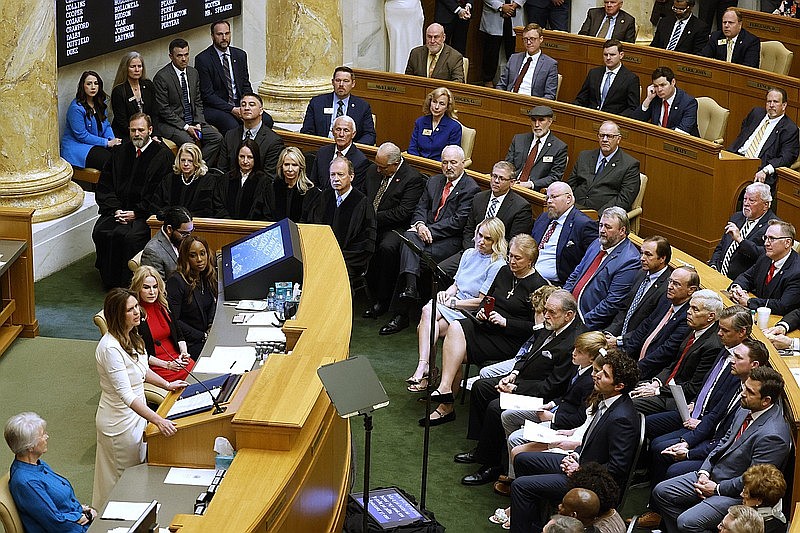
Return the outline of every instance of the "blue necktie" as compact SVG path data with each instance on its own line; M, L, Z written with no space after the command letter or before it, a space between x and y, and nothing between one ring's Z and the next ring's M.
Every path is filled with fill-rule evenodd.
M601 101L600 108L602 109L608 93L612 80L613 72L608 71L605 78L604 83L601 90Z
M599 176L603 171L606 165L607 161L605 157L603 158L602 158L597 168L595 175L595 177Z

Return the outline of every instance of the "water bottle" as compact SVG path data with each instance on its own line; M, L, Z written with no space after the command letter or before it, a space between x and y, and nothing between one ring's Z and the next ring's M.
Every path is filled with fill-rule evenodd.
M275 298L275 304L274 302L275 310L276 314L281 318L284 314L284 306L285 296L282 290Z
M275 311L275 289L271 287L268 292L267 299L267 309L270 311Z

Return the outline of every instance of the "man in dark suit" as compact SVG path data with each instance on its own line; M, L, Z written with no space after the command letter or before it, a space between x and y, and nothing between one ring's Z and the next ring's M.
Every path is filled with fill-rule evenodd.
M658 22L650 46L680 52L699 55L708 40L710 30L706 23L693 14L693 8L696 0L674 0L672 7L672 15L662 17Z
M640 266L639 252L627 237L629 223L625 211L618 207L610 207L603 212L599 225L599 238L589 246L582 260L569 277L563 286L577 298L580 317L589 330L602 330L610 324L617 313L621 310L625 297L631 289L632 283Z
M611 39L603 44L603 54L604 66L591 69L586 78L573 103L585 107L619 115L627 116L639 105L640 91L640 82L639 77L621 63L624 56L623 46L620 41Z
M448 145L442 152L442 174L429 178L411 220L413 227L405 232L405 236L422 249L428 252L436 262L450 256L461 248L464 226L469 216L473 198L481 190L476 182L464 172L465 154L459 145ZM400 274L397 284L395 314L388 324L379 330L380 335L394 334L409 326L408 307L409 303L418 300L417 279L420 272L420 259L408 246L403 246L400 252Z
M211 33L213 44L198 54L195 59L195 67L199 73L201 95L203 102L206 119L224 135L227 131L238 127L242 119L239 103L244 94L253 92L249 77L246 51L230 46L231 38L230 23L224 19L211 24Z
M463 57L460 52L445 43L445 30L441 24L433 23L426 28L425 45L416 47L411 50L406 67L405 74L438 79L463 83L465 79L465 74L463 68Z
M555 100L558 87L558 75L557 62L552 58L542 53L540 48L543 41L542 29L539 25L532 23L526 26L522 34L523 41L526 51L512 54L505 65L496 89Z
M677 358L650 381L639 384L631 394L638 411L646 415L674 409L676 405L669 384L676 384L681 386L687 401L691 402L696 397L722 346L717 334L718 328L717 320L723 308L723 302L717 293L708 289L701 289L693 293L688 305L686 316L689 332L675 352Z
M656 235L645 238L640 247L640 258L642 269L635 278L632 287L623 304L623 308L616 316L611 324L605 331L615 336L620 336L624 338L636 329L645 319L651 315L661 300L666 294L669 278L672 270L669 264L671 257L671 247L669 241L664 237Z
M540 530L546 520L544 501L558 502L568 490L569 476L580 469L581 465L590 462L597 462L604 466L615 479L624 480L634 466L634 456L638 445L640 429L640 419L628 394L635 385L639 377L635 362L625 355L614 350L607 354L603 368L594 376L595 390L602 398L593 422L588 428L579 447L567 456L545 452L530 452L517 455L514 462L516 477L511 486L511 513L513 517L511 531L517 533Z
M376 139L371 107L365 100L351 94L356 82L354 73L350 67L340 66L335 69L332 81L334 92L316 96L309 101L300 133L332 138L333 120L339 116L344 115L350 116L355 121L357 134L355 142L374 146Z
M371 261L367 274L367 280L372 291L374 304L363 313L364 318L376 318L387 311L398 274L400 250L403 244L393 230L403 232L409 227L413 212L419 201L425 185L425 177L403 159L400 148L393 144L386 142L378 148L375 158L375 166L370 166L366 176L366 195L376 212L377 232L376 251Z
M465 0L436 0L435 5L435 9L434 20L443 26L446 37L446 43L451 46L462 55L466 54L467 37L472 13L472 2Z
M727 436L708 456L699 470L659 483L654 489L653 500L661 514L664 527L667 533L704 531L711 529L723 518L729 506L740 503L743 485L742 474L753 464L769 463L782 468L792 448L792 441L789 428L784 418L780 400L784 390L784 380L778 372L768 367L760 367L752 370L746 381L741 396L741 408L735 416Z
M191 214L183 206L172 206L165 209L156 215L162 222L162 227L143 249L140 264L154 267L165 281L177 268L177 262L178 250L183 239L191 234L194 228Z
M577 315L577 304L574 298L568 291L561 289L550 295L545 305L544 328L534 333L520 350L513 370L505 377L478 379L473 385L470 397L470 416L467 438L478 441L477 449L456 455L454 461L461 463L477 463L481 465L478 471L461 479L464 485L477 485L492 482L504 471L502 464L507 455L505 451L505 433L502 426L499 396L501 392L520 394L539 397L548 402L564 394L574 373L575 366L572 362L572 352L576 338L583 330L583 325Z
M525 5L523 6L526 19L529 23L536 23L541 27L559 31L568 32L570 8L571 4L570 0L526 0Z
M770 220L764 236L765 255L759 258L754 265L735 279L730 289L732 300L753 310L759 307L767 307L771 309L771 314L784 315L795 309L800 308L800 257L792 248L795 236L795 227L786 221ZM756 296L749 297L748 291Z
M691 295L699 289L700 279L695 269L689 266L680 266L670 274L667 291L654 310L636 329L619 338L607 334L608 345L616 345L637 361L642 379L651 379L674 361L678 355L678 348L688 333L687 312Z
M330 182L327 178L327 170L332 160L336 157L345 157L352 162L355 170L355 177L353 181L353 186L363 193L366 174L371 164L362 151L355 146L353 140L357 132L355 121L350 116L344 115L335 119L332 129L334 140L334 144L322 146L318 151L313 165L308 173L308 178L318 187L323 190L330 188Z
M702 56L751 67L758 68L760 63L760 41L757 37L742 28L742 16L740 11L734 7L728 7L722 16L721 28L711 33L709 39L700 54Z
M626 212L630 210L639 191L640 183L639 161L625 153L619 147L621 135L618 125L611 121L604 121L598 130L599 150L584 150L579 154L571 175L567 181L573 189L576 203L579 207L593 209L600 212L611 206L621 207Z
M531 234L539 245L539 253L535 266L537 272L554 285L563 285L575 268L582 260L587 249L597 238L597 223L576 208L572 190L566 182L556 181L547 188L546 209L535 221Z
M553 134L550 129L553 122L553 110L547 106L536 106L528 112L531 122L531 132L514 135L508 150L505 160L513 164L516 170L515 176L518 181L518 185L535 190L547 187L551 184L562 179L566 168L568 157L568 146Z
M344 157L336 157L330 164L330 188L322 192L319 205L312 222L318 224L326 224L332 228L342 253L350 279L362 275L365 271L375 248L376 230L375 215L372 205L363 194L351 185L355 175L352 162Z
M743 121L739 135L730 147L730 151L761 160L761 166L754 176L754 181L767 183L775 197L777 178L775 172L778 167L790 167L797 159L800 152L800 141L798 137L798 126L785 113L787 105L787 94L783 88L770 88L767 93L765 108L755 106Z
M215 166L222 138L216 128L206 122L200 88L198 71L189 65L189 43L183 39L178 38L171 41L169 47L170 63L160 69L153 78L156 102L159 110L159 134L175 142L179 147L185 143L196 143L201 145L203 158L209 166Z
M724 229L724 233L713 253L709 265L730 279L735 279L742 273L754 265L757 259L764 254L764 234L768 226L767 221L778 218L770 208L772 197L769 187L763 183L752 183L745 188L742 211L734 213L730 218Z
M677 87L674 72L668 67L657 67L652 74L652 84L648 86L645 98L640 106L630 115L634 118L677 131L699 137L699 133L697 121L697 111L698 105L696 99Z
M587 16L578 34L598 37L604 39L616 39L620 41L634 43L636 39L636 21L634 17L621 9L623 5L623 0L603 0L604 7L592 8L587 11Z
M452 277L456 274L463 251L474 247L475 232L478 225L486 218L495 217L501 220L505 227L505 237L508 242L516 234L529 234L532 227L532 216L530 203L511 189L514 178L514 166L506 161L498 161L493 167L490 177L490 190L478 192L473 199L471 210L463 231L462 245L463 249L441 262L440 266L445 273Z
M279 156L285 145L281 137L276 134L264 121L263 105L260 95L253 93L246 93L241 96L240 112L243 123L228 131L225 135L219 157L217 166L223 173L238 168L238 150L244 139L253 139L259 147L261 162L264 172L274 180L277 176L277 165Z

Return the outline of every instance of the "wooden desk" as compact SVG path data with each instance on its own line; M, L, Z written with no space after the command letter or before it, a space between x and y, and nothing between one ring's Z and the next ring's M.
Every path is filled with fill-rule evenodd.
M800 19L771 14L752 10L740 9L743 17L743 28L756 36L762 41L779 41L794 54L792 65L788 75L796 78L800 77Z
M32 338L39 334L39 326L35 316L31 222L34 209L4 208L0 210L0 261L4 263L0 268L0 356L18 336Z
M219 416L203 413L176 420L179 430L175 437L163 438L151 424L146 431L150 464L208 467L213 465L213 440L218 435L226 435L238 451L219 491L203 516L177 515L172 520L171 529L188 533L215 531L238 532L293 532L298 531L339 532L343 524L350 472L350 435L348 422L338 417L316 374L318 366L347 357L352 323L352 304L344 262L332 231L327 226L301 225L300 236L304 265L303 295L296 318L284 326L291 355L270 355L259 373L247 377L253 382L236 394L228 411ZM213 250L265 226L265 222L232 221L195 218L194 233L205 237ZM215 336L224 340L226 328L242 328L230 325L229 317L217 313L209 344ZM172 403L172 394L158 411L163 415ZM157 221L150 220L151 227L160 225Z
M641 170L650 177L645 198L641 234L646 235L659 234L668 237L673 244L700 258L709 258L731 213L735 211L735 200L757 169L758 161L725 152L720 158L720 145L643 122L616 116L568 104L474 86L382 72L356 70L357 84L353 93L369 101L377 117L378 143L390 140L402 148L407 147L415 118L421 114L420 105L429 91L438 86L446 86L454 93L461 122L478 131L473 155L473 171L488 172L496 161L504 159L513 134L530 131L530 121L526 114L531 107L541 104L551 105L557 115L552 128L554 133L570 147L570 160L573 164L581 150L598 148L596 132L603 121L612 118L620 125L623 135L622 148L641 162ZM692 191L680 195L676 191Z

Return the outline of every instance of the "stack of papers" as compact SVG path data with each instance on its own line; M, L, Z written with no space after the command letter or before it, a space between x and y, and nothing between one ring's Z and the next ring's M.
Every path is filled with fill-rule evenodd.
M543 398L533 397L509 393L500 392L500 408L504 410L508 409L515 410L541 411L543 404Z
M213 481L217 471L216 469L183 468L171 467L164 481L165 484L191 485L196 486L209 486Z
M166 415L167 418L174 417L185 413L202 411L213 406L212 396L208 392L203 392L184 398L177 399ZM221 389L217 388L210 391L216 399Z
M280 328L272 327L252 327L247 330L246 342L250 343L265 342L286 342L286 337L284 333Z
M234 324L252 326L270 326L280 328L281 326L276 314L274 311L262 311L264 312L242 313L243 317L242 322L234 322Z
M109 501L101 516L101 519L108 520L117 520L134 521L138 519L145 510L149 507L151 502L133 502Z
M523 438L528 441L544 443L548 444L562 441L567 439L564 435L560 435L554 430L541 424L534 422L530 420L526 420L523 430Z
M255 347L249 346L236 347L216 346L210 357L200 357L196 365L193 370L195 373L216 374L223 374L227 373L240 374L251 370L256 359L256 351Z

